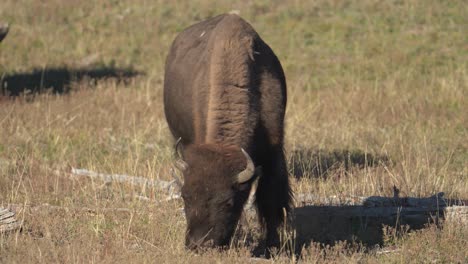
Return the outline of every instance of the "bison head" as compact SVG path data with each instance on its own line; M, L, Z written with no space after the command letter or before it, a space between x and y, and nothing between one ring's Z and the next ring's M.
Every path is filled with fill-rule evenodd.
M255 173L255 167L249 155L242 149L238 147L226 147L210 144L190 145L181 151L182 158L177 161L179 169L183 171L184 177L184 184L182 188L182 195L185 206L185 213L187 222L186 245L189 249L195 249L201 247L223 247L229 244L249 193Z

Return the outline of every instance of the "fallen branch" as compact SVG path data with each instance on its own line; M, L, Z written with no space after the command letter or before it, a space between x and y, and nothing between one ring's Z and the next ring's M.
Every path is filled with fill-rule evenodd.
M170 181L158 180L154 180L138 176L133 176L122 174L107 174L95 172L84 169L71 168L71 175L76 176L81 176L100 180L106 183L111 183L115 182L122 183L127 183L132 185L153 187L166 192L172 195L173 194L175 195L179 193L179 185L176 179Z
M1 208L0 206L0 233L2 233L15 230L19 228L20 228L21 224L19 223L15 217L15 213L12 211L6 208Z

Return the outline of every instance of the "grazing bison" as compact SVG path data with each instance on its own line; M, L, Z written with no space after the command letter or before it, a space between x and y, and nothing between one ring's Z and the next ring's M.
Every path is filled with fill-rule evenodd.
M259 177L256 193L256 204L262 225L266 231L267 246L272 246L278 243L278 228L283 222L286 213L290 211L292 197L283 150L284 120L286 101L286 82L281 64L269 46L263 41L250 24L235 14L224 14L190 26L178 35L172 45L165 66L164 95L164 106L166 118L170 129L175 138L180 138L178 168L183 171L184 183L182 190L187 223L186 246L192 249L205 246L225 246L229 244L255 178Z

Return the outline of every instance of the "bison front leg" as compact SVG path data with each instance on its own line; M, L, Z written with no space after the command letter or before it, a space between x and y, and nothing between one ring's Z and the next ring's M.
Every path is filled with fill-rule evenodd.
M274 247L279 246L279 241L278 228L288 219L288 215L291 211L292 195L288 177L286 163L283 150L279 145L278 147L274 147L262 164L263 172L259 180L258 187L256 194L256 203L258 210L260 220L267 233L266 238L267 247Z

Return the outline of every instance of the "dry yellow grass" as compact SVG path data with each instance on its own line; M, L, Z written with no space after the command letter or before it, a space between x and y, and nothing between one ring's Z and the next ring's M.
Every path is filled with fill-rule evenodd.
M39 70L39 82L27 83L28 88L41 87L53 68L66 73L84 66L89 72L130 68L145 73L120 83L114 79L73 77L69 93L58 95L45 93L0 99L0 204L49 204L72 208L67 210L19 211L19 217L25 221L22 232L0 235L0 263L39 262L67 262L235 263L258 262L251 259L251 250L260 239L255 227L251 231L253 242L244 247L241 236L236 247L224 252L210 251L198 256L183 249L185 223L180 210L181 201L157 203L160 194L157 190L120 184L105 184L87 179L73 179L67 174L71 166L107 173L122 173L157 179L170 179L172 145L162 109L162 88L164 59L172 39L183 28L206 17L236 9L251 23L276 52L286 71L289 92L286 126L286 147L291 177L296 192L323 195L392 195L392 185L399 186L403 195L421 197L442 191L450 198L468 199L468 156L466 95L468 90L467 5L462 1L265 1L246 1L241 4L203 0L177 3L170 1L70 1L4 0L0 6L0 20L11 23L10 33L0 45L0 78L9 90L16 75L30 78L34 70ZM323 248L314 244L304 249L302 255L292 257L282 251L273 259L281 264L299 260L306 262L420 263L424 262L463 263L468 262L468 227L452 223L439 230L433 227L399 237L387 236L385 244L399 250L392 253L378 254L372 249L340 243L336 246ZM364 153L375 158L373 164L363 164L362 160L346 163L334 154L334 150L350 158ZM317 152L322 159L337 163L325 173L316 169ZM107 212L104 208L129 208L130 212ZM93 212L74 210L81 207L98 208ZM149 197L150 202L137 199L137 195Z

